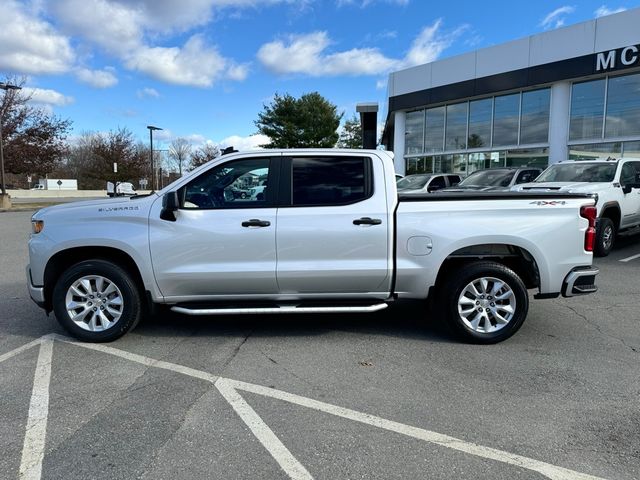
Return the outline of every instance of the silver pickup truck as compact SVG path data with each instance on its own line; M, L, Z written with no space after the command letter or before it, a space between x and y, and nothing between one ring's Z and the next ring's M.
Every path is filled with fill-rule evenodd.
M27 275L31 298L48 312L53 310L60 323L70 334L87 341L112 341L133 328L142 317L152 315L158 304L187 315L375 312L384 308L399 299L428 299L433 308L464 340L488 344L506 339L518 330L526 318L529 304L528 288L535 290L534 299L594 293L597 270L592 264L596 212L594 196L585 194L516 193L417 195L397 195L392 155L380 150L317 150L267 150L226 155L196 169L159 192L150 195L74 203L42 209L33 215ZM233 192L254 190L261 193L243 198Z

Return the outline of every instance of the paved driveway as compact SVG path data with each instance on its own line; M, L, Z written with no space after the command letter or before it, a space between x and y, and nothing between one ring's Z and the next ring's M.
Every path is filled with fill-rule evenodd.
M27 298L24 280L29 213L0 213L0 393L0 478L8 478L106 478L184 479L198 478L392 478L533 479L640 478L640 320L637 299L640 288L640 256L640 238L626 238L609 258L596 260L601 269L598 294L582 298L532 301L529 319L512 339L494 346L464 345L452 339L436 318L429 319L413 306L400 306L374 315L193 318L168 315L144 322L134 332L108 345L77 344Z

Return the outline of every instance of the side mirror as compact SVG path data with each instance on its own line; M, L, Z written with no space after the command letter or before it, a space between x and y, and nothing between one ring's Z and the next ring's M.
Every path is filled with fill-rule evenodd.
M163 197L162 202L162 209L160 214L160 218L167 221L176 221L175 213L179 208L179 204L178 193L175 191L166 193Z
M632 183L621 186L624 194L628 194L631 193L632 189L635 189L640 188L640 182L638 183Z

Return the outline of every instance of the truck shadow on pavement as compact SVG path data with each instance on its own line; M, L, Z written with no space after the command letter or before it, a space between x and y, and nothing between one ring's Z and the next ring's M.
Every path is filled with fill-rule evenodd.
M196 317L174 313L167 310L160 310L155 316L144 318L134 331L137 335L153 337L178 336L217 337L247 335L251 331L251 336L270 337L288 337L319 336L332 332L360 333L364 335L380 335L419 339L432 342L457 343L458 341L449 330L442 320L428 313L423 304L413 305L398 304L389 307L385 311L367 314L306 314L232 315Z

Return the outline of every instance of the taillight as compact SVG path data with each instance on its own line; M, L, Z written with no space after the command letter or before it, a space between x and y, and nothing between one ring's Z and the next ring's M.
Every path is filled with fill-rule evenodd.
M596 232L595 225L596 222L597 210L595 206L583 206L580 210L580 216L588 220L588 227L585 233L584 247L585 251L592 252L594 249Z

